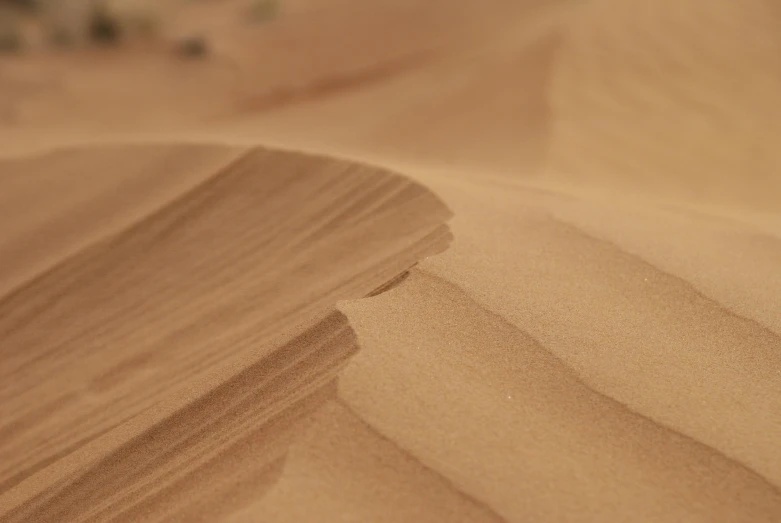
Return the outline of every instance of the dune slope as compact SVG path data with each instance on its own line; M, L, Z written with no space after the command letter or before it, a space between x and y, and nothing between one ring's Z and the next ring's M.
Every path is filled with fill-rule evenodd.
M287 439L299 420L332 395L337 372L357 347L343 315L333 309L337 300L379 293L420 259L443 249L449 240L446 208L430 193L403 178L380 169L300 154L255 148L241 151L210 147L125 146L93 150L69 150L4 164L4 193L9 199L16 188L46 195L47 186L64 178L73 183L72 169L104 167L118 173L111 181L120 186L90 187L92 201L81 216L70 214L69 228L83 220L79 247L71 253L55 240L37 275L18 269L0 302L0 332L2 336L0 463L2 521L26 521L191 518L193 513L209 520L225 498L235 511L234 486L264 475L268 466L282 457ZM189 180L179 179L181 192L149 190L157 201L144 216L129 205L121 181L143 163L145 172L177 182L177 173L190 173L193 154L206 164L221 165L208 176L193 172ZM33 245L41 249L61 218L55 205L52 214L15 222L13 209L4 211L8 220L19 225L17 246L2 261Z
M474 51L365 89L238 123L238 136L253 128L287 143L379 163L407 173L439 194L455 212L453 247L421 265L403 287L378 299L343 306L365 349L344 372L341 396L364 420L444 476L456 491L464 492L506 520L619 521L777 521L781 516L779 439L780 375L779 195L772 113L778 105L773 7L767 2L706 6L694 2L624 3L587 2L518 22L519 32L486 39ZM337 115L354 115L332 133L318 130ZM724 71L742 70L740 83Z
M82 514L99 521L105 513L133 519L196 518L235 521L700 521L777 522L781 520L781 272L781 157L776 152L780 104L778 7L770 0L723 1L665 0L374 2L371 8L350 1L290 0L290 12L263 34L237 28L213 3L201 3L183 23L211 23L218 58L199 64L171 61L128 49L105 59L14 61L8 71L15 81L63 79L64 86L24 92L13 124L0 129L3 154L73 143L86 144L81 154L6 161L2 171L15 188L2 203L19 221L4 219L0 280L9 328L27 313L10 294L56 272L63 256L76 256L202 183L257 142L348 158L403 173L438 196L454 212L451 248L397 277L428 251L428 241L365 287L376 248L391 257L429 234L443 235L439 203L404 206L409 194L387 203L387 220L352 235L352 221L308 247L313 235L276 221L288 210L301 227L323 222L323 205L337 213L357 197L340 183L345 173L335 166L312 192L273 191L278 208L237 221L259 229L221 227L230 212L201 224L230 232L229 258L247 261L243 268L208 280L190 255L228 247L166 238L171 256L156 248L118 290L137 308L143 295L168 296L181 324L136 318L111 339L124 348L147 336L173 346L162 373L183 374L196 395L182 394L182 413L197 398L242 405L236 411L265 421L240 427L216 408L214 426L237 434L217 460L195 461L219 486L199 504L187 496L186 467ZM12 506L6 517L80 515L71 501L83 499L135 456L150 450L130 435L154 434L142 415L139 429L111 430L92 447L34 473L38 451L22 452L22 436L9 432L5 486L28 474L0 499ZM303 378L315 376L310 395L275 415L264 401L276 388L252 362L268 362L266 347L315 350ZM253 233L274 235L273 244L298 243L287 251L317 293L272 285L252 271L265 271ZM62 398L58 386L43 384L45 423L60 423L49 411L81 416L114 400L95 385ZM92 289L45 324L76 339L82 305L95 325L122 313L118 296L102 311ZM174 357L195 350L197 366L219 362L217 346L235 348L238 362L213 383L190 385L190 362ZM92 176L91 187L68 192L62 183L40 212L33 208L46 172L69 171ZM322 303L322 314L298 329L252 308L266 294L268 311ZM120 392L172 384L141 372L116 377L98 361L90 365ZM340 374L338 398L313 414L306 430L292 423L333 395L334 370L354 349L355 339L361 348ZM39 448L67 452L68 434L49 441L45 425L30 424L29 433ZM172 176L151 191L152 149L167 158ZM286 448L289 433L297 433L283 466L275 445L242 453L244 436ZM171 439L204 426L186 416L162 423ZM126 145L95 147L97 143L141 138L159 144L125 156ZM319 319L318 332L344 340L337 347L298 339ZM18 346L41 338L31 326L8 333ZM334 300L371 295L403 280L398 287L374 298L339 303L344 317L332 312ZM51 298L50 290L34 288L22 298L35 308ZM114 181L99 181L96 173L114 167L116 153L125 167ZM234 383L258 413L217 384ZM285 367L279 374L289 390L301 370ZM126 79L143 73L150 86L136 91ZM16 421L35 407L7 403ZM136 206L110 195L119 189L135 193ZM223 285L237 290L237 301L219 302ZM406 232L409 216L437 216ZM194 306L206 302L219 311L202 319ZM202 452L196 436L179 457ZM160 270L174 283L141 278ZM55 475L84 478L59 487ZM45 231L56 231L69 240L51 241ZM50 346L56 364L66 354ZM116 398L134 408L135 397ZM15 366L30 358L18 352Z

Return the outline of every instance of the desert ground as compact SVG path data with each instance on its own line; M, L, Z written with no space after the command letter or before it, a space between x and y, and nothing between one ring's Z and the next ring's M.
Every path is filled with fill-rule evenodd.
M0 522L590 522L781 522L781 55L781 4L770 0L284 0L269 20L249 20L248 1L166 0L155 4L156 35L100 46L78 41L63 49L47 44L38 19L27 13L19 22L30 35L23 49L0 54ZM196 35L209 45L203 56L182 56L176 43Z

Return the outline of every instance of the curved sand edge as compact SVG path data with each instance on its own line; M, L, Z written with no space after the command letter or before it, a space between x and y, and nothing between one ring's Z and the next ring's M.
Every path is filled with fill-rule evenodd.
M4 375L24 376L1 389L3 415L13 429L0 434L3 521L60 521L75 517L203 517L241 508L235 500L237 486L268 476L302 421L333 395L336 376L358 345L344 315L333 308L338 300L375 295L393 286L422 258L441 252L450 241L447 208L430 191L388 170L311 155L256 147L247 149L157 145L74 149L5 162L3 183L16 194L17 209L30 208L24 196L46 198L45 186L78 169L101 172L108 166L119 173L95 193L75 223L64 224L55 211L46 219L33 215L28 223L15 221L16 232L24 241L6 243L3 258L30 261L46 235L73 229L83 236L68 243L81 245L74 253L52 245L48 265L40 265L34 277L22 270L4 272L0 327L3 337ZM168 177L169 191L146 199L146 212L123 207L149 180ZM224 164L217 171L184 175L195 157L200 165ZM51 192L65 214L69 210L67 190Z

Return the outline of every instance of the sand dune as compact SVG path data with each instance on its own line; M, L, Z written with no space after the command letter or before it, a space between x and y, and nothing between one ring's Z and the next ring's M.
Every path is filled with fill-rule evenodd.
M7 521L60 521L81 518L191 517L194 512L207 521L212 497L234 497L229 489L263 472L265 466L283 455L278 448L295 420L331 395L336 375L356 346L343 314L333 311L336 300L374 294L425 256L438 252L448 243L447 209L430 193L400 177L378 169L293 153L252 149L128 147L66 151L5 165L10 190L38 182L37 193L47 190L47 178L30 176L30 172L48 172L54 179L70 179L73 166L119 171L112 180L132 179L139 190L138 164L148 173L190 172L194 157L217 168L205 177L196 173L186 181L191 185L142 215L113 216L114 227L89 232L78 251L65 253L55 241L51 255L60 258L30 279L18 278L1 302L2 359L2 504ZM81 218L88 224L112 215L114 200L134 197L116 185L91 195L93 208ZM39 229L22 229L25 239L40 249L53 226L39 223ZM239 471L226 470L225 460L242 463Z
M376 2L371 9L351 1L290 0L287 14L263 33L237 24L226 7L203 2L176 19L172 32L201 26L215 39L216 57L202 64L175 62L148 48L56 58L42 53L8 62L5 86L19 95L0 134L0 287L0 374L0 521L703 521L781 522L781 185L775 148L780 100L778 10L771 0L725 1ZM140 89L127 80L141 75L150 80ZM257 47L268 51L268 60L257 61ZM18 89L32 81L46 88Z

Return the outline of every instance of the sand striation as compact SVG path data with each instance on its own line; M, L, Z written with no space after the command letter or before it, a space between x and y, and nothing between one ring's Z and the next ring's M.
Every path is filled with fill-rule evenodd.
M283 457L288 438L300 419L333 395L337 372L358 347L343 314L333 309L337 300L379 293L421 258L442 250L449 242L448 211L431 193L405 179L380 169L290 152L254 149L126 146L93 150L68 150L3 165L5 189L24 188L45 195L48 182L71 178L74 167L111 169L114 184L92 195L91 206L81 216L69 214L67 224L82 241L77 251L65 251L54 241L47 266L32 277L20 269L0 302L2 349L0 468L2 521L52 521L175 518L211 520L226 507L237 510L236 489L268 474L268 467ZM134 196L121 182L143 164L143 172L166 176L189 172L193 154L205 164L223 164L209 175L192 175L187 189L158 201L141 217L134 206L121 218L114 214ZM24 259L24 248L41 248L42 235L64 224L20 223L24 239L2 259ZM114 223L82 228L74 220L99 224L107 216ZM45 172L48 176L35 177L33 189L29 172ZM144 178L133 179L137 192Z

